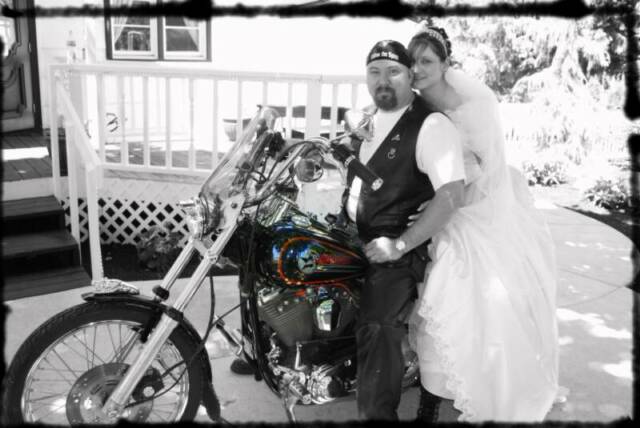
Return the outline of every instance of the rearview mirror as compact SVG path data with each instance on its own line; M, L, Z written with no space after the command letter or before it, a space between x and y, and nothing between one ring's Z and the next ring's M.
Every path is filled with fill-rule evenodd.
M297 162L295 166L295 172L296 176L301 182L310 183L317 181L322 177L324 170L322 163L322 156L320 152L312 149L303 155Z

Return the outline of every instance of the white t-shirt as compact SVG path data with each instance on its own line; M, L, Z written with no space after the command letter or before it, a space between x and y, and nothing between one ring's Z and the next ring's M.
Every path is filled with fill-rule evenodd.
M419 132L416 147L416 158L418 169L429 177L435 191L446 183L465 179L462 144L461 137L454 124L442 113L432 113L424 121ZM360 148L359 160L364 164L368 162L408 107L407 106L399 110L391 112L378 110L373 117L373 129L374 135L371 141L363 141ZM358 177L354 177L347 202L346 210L351 220L355 221L359 196L362 182Z

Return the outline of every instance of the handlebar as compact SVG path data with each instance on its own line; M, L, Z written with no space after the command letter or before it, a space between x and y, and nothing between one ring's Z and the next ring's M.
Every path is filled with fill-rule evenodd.
M348 168L365 183L370 186L373 191L377 190L383 185L383 180L378 175L365 165L360 162L353 153L352 153L344 146L335 142L331 143L331 150L334 157Z
M250 204L263 199L272 191L272 187L284 171L288 170L309 144L313 145L326 155L330 153L333 158L349 169L374 191L378 190L383 184L383 180L379 177L370 169L359 161L344 145L339 144L339 141L346 136L344 135L331 141L323 137L313 137L307 140L291 139L281 139L276 136L277 142L276 147L271 148L270 154L276 162L273 166L278 165L277 169L271 174L269 174L270 178L262 187L256 196L249 200ZM272 153L279 149L278 154Z

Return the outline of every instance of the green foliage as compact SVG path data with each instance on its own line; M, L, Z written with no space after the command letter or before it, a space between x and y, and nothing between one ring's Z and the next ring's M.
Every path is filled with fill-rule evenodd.
M180 250L178 246L180 240L183 235L179 232L171 232L171 223L165 222L163 226L157 225L151 226L149 229L142 232L138 235L138 241L136 245L137 254L139 263L147 269L153 270L163 274L167 271L177 256Z
M598 30L606 34L607 40L605 50L608 57L608 63L605 65L601 63L602 67L596 66L592 67L594 73L597 74L605 73L610 76L621 77L624 73L625 62L626 30L624 20L619 16L611 14L598 14L593 16L593 30ZM594 6L614 6L618 7L627 5L633 7L634 0L593 0Z
M442 25L448 32L453 44L452 48L454 61L460 64L463 68L483 81L499 95L507 95L519 79L549 66L551 61L554 40L548 35L552 32L549 20L541 21L530 18L522 17L517 20L494 17L481 17L477 18L446 18L438 21L435 25Z
M539 159L532 160L534 161L529 160L522 163L523 174L527 180L529 185L534 185L551 186L564 183L567 181L567 162L563 160Z
M429 18L430 22L446 29L452 42L453 60L469 72L484 81L500 96L508 96L511 90L520 79L549 68L558 52L570 51L575 57L579 72L584 76L602 81L603 76L619 77L624 73L625 42L626 38L624 23L619 16L614 15L598 14L577 21L550 17L538 18L521 16L516 19L508 17L463 17ZM608 5L619 6L630 2L630 0L592 0L597 5ZM461 2L446 0L445 5L459 4ZM510 0L519 4L520 0Z
M611 210L623 209L629 207L630 195L630 191L627 178L623 177L619 177L615 179L607 178L601 178L597 180L593 186L585 190L584 195L585 199L589 200L597 206Z

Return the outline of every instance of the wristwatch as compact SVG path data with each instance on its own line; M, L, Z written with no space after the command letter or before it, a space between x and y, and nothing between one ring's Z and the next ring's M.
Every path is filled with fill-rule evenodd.
M406 250L406 242L401 239L396 239L395 242L395 248L399 251L404 254L405 248Z

